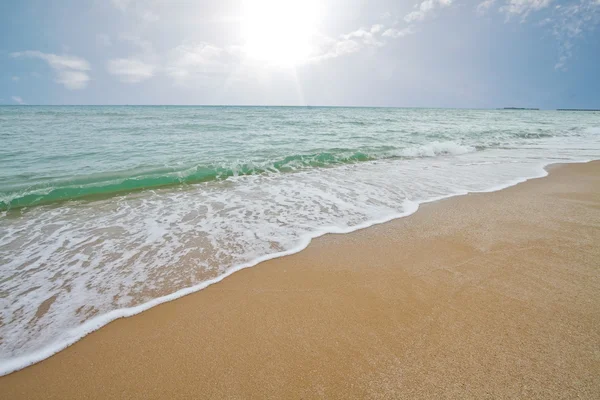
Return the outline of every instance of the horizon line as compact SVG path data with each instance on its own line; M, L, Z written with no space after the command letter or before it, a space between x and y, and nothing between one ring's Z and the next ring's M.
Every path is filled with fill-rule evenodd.
M590 108L566 108L562 107L552 108L524 107L449 107L423 106L380 106L358 105L267 105L255 104L251 105L235 104L16 104L0 103L0 107L216 107L245 107L266 108L270 107L275 108L383 108L406 109L426 109L455 110L487 110L510 111L600 111L600 109Z

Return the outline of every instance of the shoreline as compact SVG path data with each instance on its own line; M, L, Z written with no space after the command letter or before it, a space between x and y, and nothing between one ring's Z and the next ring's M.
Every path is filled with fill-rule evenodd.
M66 333L63 340L51 344L34 353L0 361L0 377L16 372L47 359L71 346L92 333L112 322L122 318L129 318L151 309L159 305L176 300L188 295L199 292L214 284L218 283L242 270L256 266L264 262L293 255L305 250L314 240L326 235L337 234L348 234L410 216L417 212L424 205L471 194L491 193L507 189L531 180L543 178L549 176L549 169L574 164L586 164L597 160L581 160L556 163L546 163L538 165L538 174L526 177L513 179L505 184L478 191L462 191L418 202L408 201L408 211L394 214L347 228L325 227L306 236L299 245L289 250L261 256L248 262L230 268L224 273L216 277L200 283L151 300L133 307L117 309L93 318Z
M598 358L583 351L587 365L572 364L571 352L600 344L587 328L598 324L597 314L584 314L599 305L594 264L595 214L584 215L583 205L598 213L598 173L600 161L577 164L550 165L550 178L539 180L530 177L524 185L514 184L503 190L454 196L420 206L418 212L345 235L326 235L294 255L263 262L260 268L245 269L195 294L162 304L134 317L114 321L44 361L0 378L0 384L16 398L66 396L66 392L92 398L118 397L124 390L138 388L140 397L183 397L201 383L208 397L284 397L304 395L311 397L373 396L377 394L417 396L440 394L438 381L414 377L399 389L393 376L406 378L419 368L436 370L443 364L457 369L440 368L440 382L458 373L463 379L453 379L455 394L460 393L460 383L483 390L468 379L472 375L485 379L479 370L460 366L490 358L505 368L496 373L511 372L505 361L521 360L524 370L537 372L536 378L527 381L530 392L518 391L510 379L486 387L499 398L506 383L522 396L538 397L550 390L580 389L583 382L589 390L565 393L599 394L600 388L588 379L600 365ZM489 323L505 342L534 345L536 351L523 351L530 357L548 357L554 364L546 362L546 377L511 346L500 346L498 352L481 353L486 347L471 341L484 331L488 347L500 340L485 329ZM578 271L567 274L547 254L586 270L587 281L580 278L581 288L569 281ZM431 344L434 336L456 350L439 359L439 354L421 350ZM541 378L572 379L572 370L582 374L563 389ZM583 258L564 245L564 239L590 253ZM505 280L490 292L479 292L480 287L501 278ZM467 296L464 301L449 307L468 288L478 300ZM585 317L585 324L578 327L566 311ZM454 319L443 319L455 313L463 328L451 330ZM444 320L436 331L431 325L431 317ZM494 363L484 363L483 371L493 373ZM553 295L573 301L553 304ZM460 355L475 346L480 353ZM519 248L520 241L532 241L532 246ZM564 214L551 214L557 204ZM565 231L555 229L558 217ZM504 284L518 278L516 287ZM508 373L516 382L523 376ZM470 265L477 258L484 266ZM539 268L553 264L551 272ZM511 335L501 335L508 325ZM594 187L580 183L587 178ZM515 264L505 265L507 259L515 259ZM550 224L545 231L538 224ZM573 345L571 336L581 340ZM526 214L517 205L528 207ZM549 287L561 289L554 294ZM554 313L562 317L554 322Z

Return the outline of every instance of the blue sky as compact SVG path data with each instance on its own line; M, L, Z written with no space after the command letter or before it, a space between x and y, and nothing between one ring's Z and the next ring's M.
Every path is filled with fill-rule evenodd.
M405 1L329 0L225 0L221 1L113 0L26 0L0 2L0 104L163 104L324 105L493 108L502 106L600 108L600 0L488 0L476 1L444 0Z

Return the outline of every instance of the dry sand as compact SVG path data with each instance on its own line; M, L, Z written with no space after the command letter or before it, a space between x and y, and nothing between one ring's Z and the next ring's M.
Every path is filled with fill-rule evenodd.
M314 241L304 252L246 269L200 292L154 308L135 317L115 321L53 357L0 379L1 399L38 399L271 398L276 399L343 398L439 398L600 399L600 162L552 167L550 177L534 180L499 192L462 196L425 205L415 215L346 235L329 235Z

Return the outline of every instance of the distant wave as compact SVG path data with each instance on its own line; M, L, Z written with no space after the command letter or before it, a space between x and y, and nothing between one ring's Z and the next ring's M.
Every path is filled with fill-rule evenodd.
M459 155L476 151L476 147L463 145L454 142L448 141L446 142L433 142L425 145L403 149L400 154L406 157L433 157L441 155Z
M426 145L397 149L388 147L387 150L378 151L338 149L310 154L301 154L291 155L275 161L253 162L233 162L229 165L196 165L179 168L155 168L144 171L136 170L76 177L65 180L58 180L32 186L25 189L0 193L0 211L48 204L70 200L97 197L177 185L223 180L235 176L275 173L286 173L313 168L324 168L340 165L395 158L416 158L463 154L478 150L474 147L451 142L433 142Z

